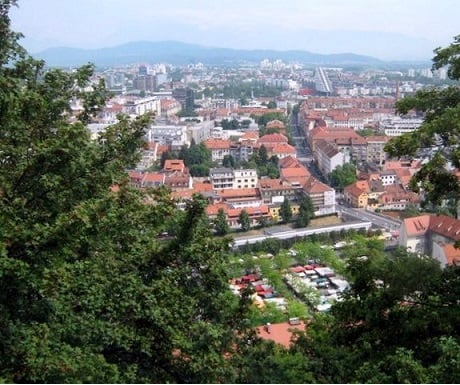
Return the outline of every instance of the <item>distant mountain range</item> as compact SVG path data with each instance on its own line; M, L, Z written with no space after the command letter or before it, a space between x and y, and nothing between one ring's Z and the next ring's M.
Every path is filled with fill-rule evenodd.
M269 50L250 50L209 47L175 41L160 41L156 42L146 41L138 41L115 46L97 49L84 49L64 47L50 48L34 54L34 57L45 60L49 66L68 67L80 65L90 62L94 63L98 66L106 66L121 65L139 62L146 62L155 63L162 62L177 65L183 65L200 62L209 65L216 65L233 64L245 62L259 62L264 59L273 60L280 59L286 62L297 62L318 65L349 65L380 66L387 63L373 57L350 53L332 54L318 54L306 51L296 50L283 51Z

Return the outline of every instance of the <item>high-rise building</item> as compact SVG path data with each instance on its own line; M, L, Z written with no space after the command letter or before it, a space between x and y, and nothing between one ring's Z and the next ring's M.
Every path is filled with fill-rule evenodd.
M181 103L182 109L189 111L192 111L194 108L194 90L188 87L186 88L178 88L173 90L172 95L173 97Z

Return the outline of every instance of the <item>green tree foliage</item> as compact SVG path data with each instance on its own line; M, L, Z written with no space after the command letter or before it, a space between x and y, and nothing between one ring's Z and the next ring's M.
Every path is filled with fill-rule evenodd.
M456 168L460 166L459 136L460 128L460 90L458 83L460 76L460 35L455 37L454 42L446 48L436 48L433 60L433 69L438 69L447 65L449 78L457 82L457 84L445 88L433 88L420 90L414 96L405 98L397 102L397 109L400 114L405 114L412 110L424 115L424 122L419 129L411 133L393 139L386 145L385 150L392 156L398 157L407 156L411 157L416 155L419 148L440 144L435 154L412 178L410 186L415 191L423 191L426 195L426 200L437 205L444 199L452 197L458 202L460 190L457 177L445 168L450 161Z
M234 156L228 155L224 155L222 162L223 167L232 168L234 168L236 163L233 157Z
M178 156L179 155L171 151L164 151L161 156L160 163L160 168L163 169L165 164L166 160L177 159Z
M267 176L272 179L279 178L280 173L279 170L279 161L278 156L274 155L268 158L268 153L266 148L263 144L258 150L254 152L251 158L251 162L255 163L257 170L258 176Z
M226 235L229 231L229 226L227 222L227 218L225 212L223 208L218 209L218 213L214 224L217 235L221 236Z
M338 190L343 190L347 186L357 181L356 168L352 163L347 163L342 166L337 166L329 175L329 179L332 187Z
M266 127L267 123L273 120L279 120L283 122L286 122L286 118L284 114L281 112L269 112L259 116L255 115L251 115L251 119L252 118L256 121L259 126Z
M277 107L277 106L276 102L272 100L273 101L269 101L267 104L267 108L270 109L276 109Z
M223 129L226 130L236 130L240 128L240 126L239 122L235 119L230 120L226 119L223 119L220 124Z
M243 324L245 303L229 292L225 267L227 241L218 241L212 237L204 208L207 202L198 195L189 202L183 215L179 215L166 189L144 192L130 190L125 169L137 163L145 131L152 121L148 115L131 120L123 116L96 141L91 140L86 124L108 97L102 83L90 83L94 68L90 64L71 72L44 68L44 63L31 58L17 44L18 35L10 31L8 13L13 1L1 0L0 5L0 152L2 166L0 171L0 376L4 382L48 383L234 382L235 373L226 354L234 354L245 328ZM82 99L84 110L76 119L71 119L70 101L76 98ZM171 240L160 242L157 237L176 221L175 235Z
M249 230L251 226L250 219L249 215L247 211L243 209L240 213L239 216L238 223L240 224L242 231L247 231Z
M284 223L288 223L291 221L293 214L292 212L292 208L290 202L286 196L283 202L280 207L279 213L281 218Z
M268 153L266 147L263 145L261 145L258 150L258 161L260 165L266 165L266 164L268 161Z
M367 137L375 135L375 133L374 129L370 128L365 128L363 129L355 131L358 132L356 133L363 137Z
M309 195L306 195L301 199L299 207L299 212L296 218L295 223L296 227L307 227L311 220L314 216L314 213L315 209L312 201Z
M203 142L196 144L193 140L190 146L183 146L180 150L178 155L179 159L184 160L184 164L190 169L190 174L193 176L201 177L209 175L209 169L212 164L212 155L210 150L206 146Z

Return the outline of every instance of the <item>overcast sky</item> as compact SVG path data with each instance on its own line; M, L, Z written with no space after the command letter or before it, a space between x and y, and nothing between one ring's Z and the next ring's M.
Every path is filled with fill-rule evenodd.
M145 40L155 41L176 40L209 46L247 49L266 48L278 50L299 49L319 53L338 53L349 52L374 56L381 59L431 59L433 48L449 45L460 32L458 0L226 0L18 0L19 7L10 13L13 29L22 33L27 37L22 43L32 52L55 46L66 46L84 48L98 48L132 41Z

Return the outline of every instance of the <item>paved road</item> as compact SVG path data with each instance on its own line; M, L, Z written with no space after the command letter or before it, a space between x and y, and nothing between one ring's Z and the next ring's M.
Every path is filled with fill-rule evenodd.
M378 227L387 231L392 231L399 230L401 222L397 219L391 218L361 209L346 207L342 205L337 204L336 207L338 211L343 215L362 220L366 220L372 222L375 227Z

